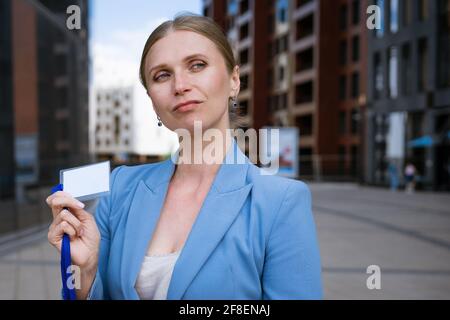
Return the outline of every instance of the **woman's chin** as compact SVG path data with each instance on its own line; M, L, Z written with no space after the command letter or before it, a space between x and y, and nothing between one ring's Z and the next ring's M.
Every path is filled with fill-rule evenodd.
M201 131L202 134L208 128L208 124L209 122L197 117L187 117L181 121L177 123L177 128L179 129L183 129L187 130L191 133L194 133L195 129L197 131Z

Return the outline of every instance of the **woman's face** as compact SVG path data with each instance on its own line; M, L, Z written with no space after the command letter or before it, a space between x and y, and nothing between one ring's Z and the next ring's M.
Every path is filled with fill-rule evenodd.
M238 66L234 69L231 75L227 72L225 60L213 42L204 36L190 31L172 31L168 35L154 43L146 56L145 65L148 93L153 103L153 108L166 127L172 130L183 128L193 132L194 121L201 121L203 130L210 128L228 128L228 98L238 95L240 83ZM197 102L177 108L178 105L189 101Z

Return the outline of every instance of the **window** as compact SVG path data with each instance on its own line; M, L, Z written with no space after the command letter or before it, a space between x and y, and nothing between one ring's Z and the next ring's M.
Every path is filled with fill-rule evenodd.
M352 94L352 98L358 98L359 96L359 74L358 72L354 72L352 75L352 88L351 90Z
M239 102L239 105L240 115L244 116L248 114L248 100L243 100Z
M381 55L379 52L374 54L374 79L373 83L374 87L374 95L375 99L377 99L381 97L384 89L384 83L383 70L381 62Z
M402 93L405 95L410 95L412 92L412 84L413 86L412 77L412 71L413 69L411 53L411 46L410 44L406 44L402 46Z
M399 12L398 7L399 9L399 1L397 0L390 0L390 29L391 33L396 33L398 30L398 26Z
M288 4L288 0L277 0L276 8L277 14L277 18L278 22L283 23L287 22L287 16Z
M225 29L228 33L232 28L233 30L235 23L235 17L233 16L228 16L227 18L226 16L225 25Z
M296 72L299 72L312 69L313 67L313 47L312 47L302 51L301 51L296 54Z
M352 61L355 62L359 61L360 51L360 45L359 36L354 36L352 39Z
M402 0L401 3L403 6L403 26L408 26L412 21L412 1L414 0Z
M388 79L389 77L388 86L388 94L390 98L396 98L398 95L398 52L397 47L393 46L388 51L389 60L388 69Z
M277 96L275 95L271 95L268 100L268 104L269 112L273 112L277 110L278 108L278 103Z
M203 15L207 17L208 17L210 13L210 9L207 5L206 7L204 7L203 11Z
M285 74L285 70L284 66L280 66L279 68L278 77L279 82L282 82L284 80Z
M279 102L278 100L278 105L279 109L286 109L287 107L287 94L285 93L278 95Z
M240 80L241 86L241 90L243 90L243 91L247 89L248 89L249 85L249 75L247 74L243 75L241 75Z
M423 38L419 40L418 51L418 65L418 91L422 91L426 90L427 85L427 81L428 63L427 65L428 54L427 39Z
M249 10L249 0L241 0L240 3L240 13L241 15L245 13Z
M351 113L351 134L353 135L357 135L359 130L359 123L360 117L358 109L353 109Z
M339 78L339 97L341 100L345 100L347 97L347 79L346 75L341 75Z
M419 8L418 7L419 19L420 21L424 21L428 19L429 12L428 11L428 0L418 0Z
M297 21L296 26L296 40L299 40L309 36L313 34L314 32L314 16L315 15L311 14Z
M385 0L376 0L376 4L380 9L380 26L382 26L378 29L375 29L375 33L378 38L380 38L384 36L384 23L385 9L384 4Z
M249 36L249 23L244 23L239 29L239 40L241 41L245 39Z
M344 111L340 111L339 114L339 133L342 135L346 134L347 130L346 129L346 112Z
M249 49L245 49L241 51L239 56L239 60L242 66L243 65L244 65L248 63L249 57Z
M340 64L341 66L346 65L347 61L347 42L346 40L342 40L340 43L339 48L339 58Z
M360 0L354 0L352 3L352 24L354 25L358 25L360 21Z
M296 126L299 128L299 132L301 136L308 136L312 135L313 131L313 116L311 115L307 115L303 116L300 116L296 117Z
M238 12L238 0L228 0L228 14L233 16L237 14Z
M288 36L286 35L281 37L276 40L277 41L276 54L281 53L282 53L288 50Z
M295 94L295 103L298 104L312 102L313 100L313 81L309 81L304 83L296 85Z
M407 135L411 138L416 138L422 136L424 133L424 116L423 112L413 112L408 114L407 119Z
M120 132L120 121L119 116L116 115L114 118L114 132L115 144L119 144Z
M347 5L343 4L345 5L341 5L340 10L340 30L343 31L347 28L347 20L348 12Z
M450 0L439 0L439 5L438 10L439 14L438 19L438 47L437 54L438 58L437 65L438 84L439 88L446 88L450 87Z

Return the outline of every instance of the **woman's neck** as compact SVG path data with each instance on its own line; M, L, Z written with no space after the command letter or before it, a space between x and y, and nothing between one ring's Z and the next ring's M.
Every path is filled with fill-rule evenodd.
M190 140L184 137L180 144L180 152L178 160L172 180L182 181L191 180L197 181L200 184L203 180L208 180L215 176L225 158L233 139L230 130L224 129L222 130L218 129L214 135L214 138L208 137L207 141L204 140L204 134L198 135L192 135Z

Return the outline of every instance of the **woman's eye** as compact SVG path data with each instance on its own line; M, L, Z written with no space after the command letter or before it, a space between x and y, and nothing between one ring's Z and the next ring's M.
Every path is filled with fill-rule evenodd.
M162 79L166 76L168 76L168 75L167 73L163 73L159 75L154 78L155 81L158 81Z
M206 64L204 63L196 63L192 65L192 68L195 70L199 70L203 68Z

